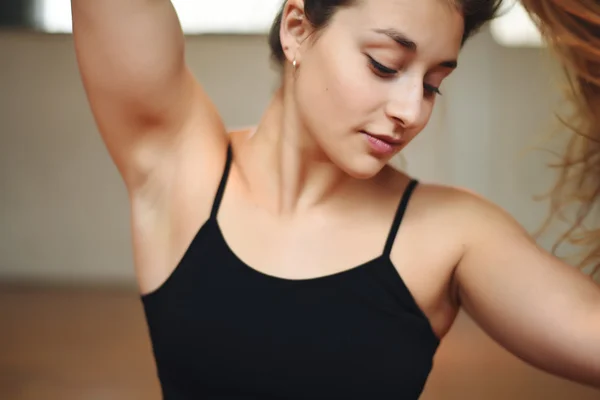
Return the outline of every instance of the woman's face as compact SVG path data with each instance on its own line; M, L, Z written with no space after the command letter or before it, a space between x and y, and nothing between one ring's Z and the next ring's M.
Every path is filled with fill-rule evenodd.
M359 178L368 178L378 173L388 161L413 139L428 123L442 81L454 70L460 49L464 26L462 14L450 0L368 0L359 2L356 6L338 9L328 26L309 39L299 43L297 48L292 50L298 59L298 68L291 81L298 114L304 126L329 159L350 175Z

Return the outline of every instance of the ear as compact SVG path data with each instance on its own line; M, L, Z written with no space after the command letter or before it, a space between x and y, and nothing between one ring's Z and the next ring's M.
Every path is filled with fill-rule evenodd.
M301 47L304 41L309 37L313 30L312 26L305 16L304 9L304 0L288 0L283 10L280 31L280 38L284 54L290 63L294 60L300 63L301 57Z

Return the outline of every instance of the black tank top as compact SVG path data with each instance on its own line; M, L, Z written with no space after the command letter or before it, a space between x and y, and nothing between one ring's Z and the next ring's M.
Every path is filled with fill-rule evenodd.
M231 165L232 155L229 147L225 170L215 198L210 217L199 230L176 269L159 289L142 297L163 396L167 400L226 399L395 399L410 400L419 398L432 367L433 358L439 344L427 318L417 305L391 261L390 252L405 210L417 182L413 179L403 195L382 254L370 261L346 271L323 277L303 280L289 280L263 274L247 265L228 247L217 221L217 214Z

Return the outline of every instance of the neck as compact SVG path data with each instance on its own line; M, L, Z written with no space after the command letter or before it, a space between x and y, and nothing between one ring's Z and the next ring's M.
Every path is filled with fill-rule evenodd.
M246 176L253 191L276 212L280 214L289 214L324 202L345 183L351 179L325 155L310 133L300 121L293 100L284 90L280 89L274 96L256 130L249 139L248 148L252 151L245 160L249 163Z

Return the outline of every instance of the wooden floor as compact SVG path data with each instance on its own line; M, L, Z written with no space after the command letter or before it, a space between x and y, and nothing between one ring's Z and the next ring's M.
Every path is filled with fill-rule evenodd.
M33 288L0 285L0 400L160 400L160 391L140 301L135 292L125 290ZM525 365L495 345L466 319L461 317L438 352L436 364L422 400L523 400L527 399L562 400L600 400L600 392L551 377Z

